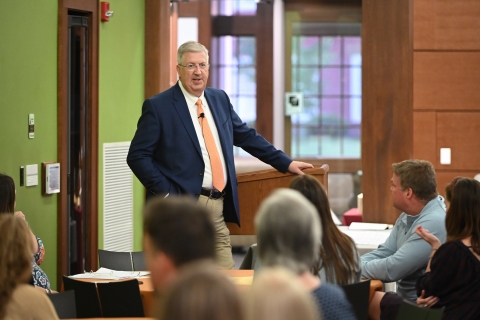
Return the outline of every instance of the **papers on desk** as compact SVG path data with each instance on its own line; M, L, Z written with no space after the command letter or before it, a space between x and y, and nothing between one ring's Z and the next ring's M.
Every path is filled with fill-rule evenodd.
M349 230L367 230L374 231L383 230L387 230L393 228L393 225L389 224L375 223L374 223L352 222L349 227Z
M150 272L141 271L119 271L113 270L106 268L101 268L94 272L87 272L80 274L69 276L71 278L75 278L80 279L82 278L89 279L116 280L136 278L145 277L150 275Z

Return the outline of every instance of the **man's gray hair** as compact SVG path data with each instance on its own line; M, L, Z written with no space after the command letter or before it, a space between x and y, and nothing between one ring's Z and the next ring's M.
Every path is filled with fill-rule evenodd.
M178 48L177 53L177 64L181 64L182 62L183 55L187 52L203 52L206 54L207 62L208 64L209 58L208 50L205 46L198 42L194 41L189 41L184 43Z
M262 202L255 219L255 225L257 236L259 259L263 265L272 267L277 266L283 266L297 274L311 270L313 264L317 257L321 244L321 224L315 207L299 192L294 189L276 189L269 197Z

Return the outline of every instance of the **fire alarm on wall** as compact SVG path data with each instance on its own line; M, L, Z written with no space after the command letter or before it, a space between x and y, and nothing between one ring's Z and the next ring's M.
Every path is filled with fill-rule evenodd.
M106 22L108 22L110 17L114 16L113 15L113 11L110 10L109 5L110 5L109 2L101 2L101 21Z

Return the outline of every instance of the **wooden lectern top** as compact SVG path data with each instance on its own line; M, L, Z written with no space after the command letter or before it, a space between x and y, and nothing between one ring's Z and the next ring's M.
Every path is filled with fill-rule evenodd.
M254 235L255 233L253 221L256 213L261 203L266 197L270 195L273 190L279 188L288 188L291 181L297 175L290 173L282 173L274 169L262 170L237 174L239 204L240 210L240 218L241 228L233 223L227 223L231 235ZM318 168L313 168L304 170L304 174L309 174L317 178L324 187L328 190L328 174L329 166L325 164Z

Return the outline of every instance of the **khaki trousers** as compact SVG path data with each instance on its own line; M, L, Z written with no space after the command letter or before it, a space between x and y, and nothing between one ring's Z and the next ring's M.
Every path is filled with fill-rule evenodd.
M235 269L235 264L232 254L232 249L230 239L230 234L223 217L223 198L217 199L212 199L206 196L200 195L198 201L199 205L205 207L209 213L215 229L216 235L216 262L220 269Z

